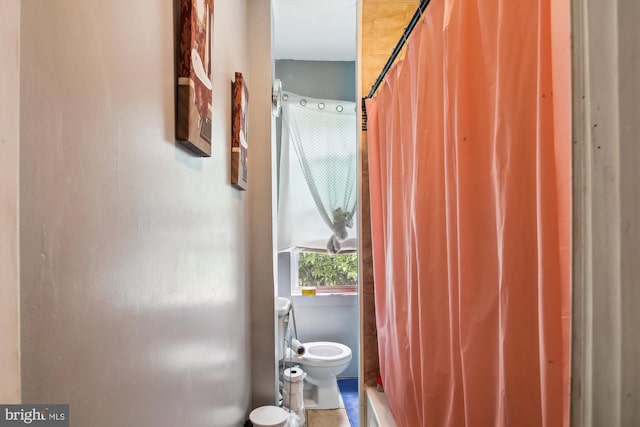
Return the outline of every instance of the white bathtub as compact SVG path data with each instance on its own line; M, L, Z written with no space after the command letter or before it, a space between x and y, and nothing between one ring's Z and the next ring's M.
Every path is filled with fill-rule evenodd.
M387 399L384 393L377 391L377 389L369 386L366 390L367 407L366 411L365 424L366 427L398 427L389 408Z

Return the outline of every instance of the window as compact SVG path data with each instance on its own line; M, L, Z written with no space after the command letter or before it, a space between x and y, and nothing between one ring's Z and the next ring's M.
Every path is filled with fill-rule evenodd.
M280 141L278 212L278 251L291 253L291 295L301 295L307 290L321 294L357 293L357 230L356 205L357 191L356 180L357 135L355 102L309 98L285 92L283 99L282 131Z
M345 253L333 254L311 251L296 250L291 252L291 295L302 295L304 290L317 294L345 294L357 292L358 270L358 259L356 253Z

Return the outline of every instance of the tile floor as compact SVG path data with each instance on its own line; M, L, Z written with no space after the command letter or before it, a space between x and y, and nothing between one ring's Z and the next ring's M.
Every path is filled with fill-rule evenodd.
M324 410L307 410L306 412L307 422L306 427L350 427L350 425L345 408L338 408L340 409Z
M339 395L339 409L323 410L306 410L306 427L349 427L351 426L349 421L342 396L343 395Z

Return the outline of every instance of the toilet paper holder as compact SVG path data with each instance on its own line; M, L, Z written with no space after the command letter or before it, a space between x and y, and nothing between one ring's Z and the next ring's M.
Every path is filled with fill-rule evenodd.
M296 323L295 312L293 302L291 302L287 315L285 322L288 322L288 319L291 318L293 325L293 337L287 340L289 334L285 334L285 343L290 350L296 355L301 356L305 354L306 350L305 348L299 340L298 332Z

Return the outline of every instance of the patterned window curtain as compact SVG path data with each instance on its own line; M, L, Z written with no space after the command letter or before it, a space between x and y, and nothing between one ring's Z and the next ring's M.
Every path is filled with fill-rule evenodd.
M355 229L354 225L357 193L356 184L356 110L353 102L305 97L286 92L283 96L283 112L280 169L280 193L278 217L279 239L279 250L297 248L327 250L330 254L355 250Z

